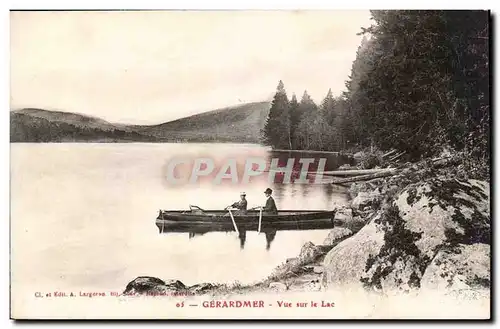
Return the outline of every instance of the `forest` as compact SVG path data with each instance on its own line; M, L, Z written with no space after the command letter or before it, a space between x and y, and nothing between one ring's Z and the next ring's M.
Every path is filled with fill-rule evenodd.
M290 149L356 152L362 150L396 151L403 152L409 161L436 156L445 150L464 153L464 157L478 177L489 176L490 148L490 117L489 12L450 10L437 11L409 10L371 10L373 25L361 28L359 34L363 36L344 89L335 98L331 90L325 91L326 97L317 105L305 91L300 100L293 94L289 100L283 81L279 81L266 123L261 132L262 142L276 149Z

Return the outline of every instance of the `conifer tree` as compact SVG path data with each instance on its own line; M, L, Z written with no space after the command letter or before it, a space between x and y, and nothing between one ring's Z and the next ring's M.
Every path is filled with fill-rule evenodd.
M308 90L304 91L303 95L299 104L299 110L300 116L307 115L311 115L315 111L317 110L317 106L314 102L313 100L307 92L307 91Z
M341 113L336 113L334 112L338 109L335 108L336 102L333 96L333 94L330 87L327 94L321 104L319 110L320 108L320 114L329 125L332 125L334 121L336 116Z
M301 116L299 110L299 104L298 102L295 94L293 94L291 99L289 108L290 110L290 129L291 143L291 147L292 149L296 149L297 145L297 129L300 122Z
M291 149L290 120L289 104L283 82L280 80L278 84L276 92L270 108L269 114L264 127L262 131L263 141L266 145L270 145L274 148L283 149Z

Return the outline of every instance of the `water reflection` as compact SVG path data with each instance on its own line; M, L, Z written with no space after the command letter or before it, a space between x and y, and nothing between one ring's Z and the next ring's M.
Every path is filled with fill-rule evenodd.
M272 242L275 238L277 232L276 230L272 230L274 231L265 232L266 240L266 250L269 250Z
M271 243L274 241L277 231L278 230L269 230L271 231L262 232L265 234L266 240L266 250L270 250ZM244 248L246 240L247 232L246 230L243 230L239 232L240 248L242 251Z
M294 203L295 196L303 200L320 197L325 200L324 203L328 204L340 195L345 195L345 188L332 185L333 184L319 184L315 182L317 170L322 170L329 171L338 169L338 167L344 164L353 164L353 159L347 156L331 153L325 153L310 151L279 151L269 150L265 153L268 170L273 159L277 159L278 167L282 168L286 168L289 160L294 158L294 163L291 176L291 183L285 183L285 173L277 172L273 179L268 180L268 184L273 190L274 198L279 201L283 200L286 203ZM301 175L302 165L299 159L307 159L313 162L309 164L307 178L309 183L301 183L297 181ZM320 167L320 163L323 158L324 164L324 168ZM290 202L285 199L291 199Z
M191 239L197 236L201 236L206 235L204 234L208 232L188 232L189 236L189 239Z
M240 249L244 249L245 244L246 240L246 230L242 230L239 232L240 248Z
M219 234L223 233L228 234L232 233L236 235L235 231L226 230L208 229L202 230L196 229L191 231L183 230L176 230L164 231L163 234L182 233L187 233L190 240L199 237L203 236L208 233L214 233ZM265 250L269 251L272 243L275 239L278 231L283 231L285 232L294 230L281 230L270 228L262 231L260 234L264 234L266 239ZM248 230L244 229L240 229L237 234L240 245L240 250L243 250L247 241L247 234ZM321 227L317 226L312 227L309 229L300 229L300 231L323 229L332 228L334 225L322 225Z

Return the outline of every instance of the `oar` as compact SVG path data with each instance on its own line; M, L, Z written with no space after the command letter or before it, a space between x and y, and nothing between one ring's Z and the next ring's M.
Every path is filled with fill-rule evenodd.
M228 209L230 215L235 229L236 233L239 234L239 231L235 222L233 215L231 211L231 209Z
M259 220L258 229L258 233L259 235L261 230L262 214L262 208L260 208Z
M194 205L189 205L190 210L192 211L194 207L194 209L196 209L201 210L199 211L205 212L205 210L198 206Z

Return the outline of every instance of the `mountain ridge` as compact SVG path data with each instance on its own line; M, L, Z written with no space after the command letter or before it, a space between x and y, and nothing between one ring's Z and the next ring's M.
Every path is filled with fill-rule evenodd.
M97 117L79 113L47 110L35 108L27 108L10 111L10 134L11 142L163 142L226 142L259 143L260 139L260 130L264 125L270 106L270 101L248 103L221 108L162 123L150 125L140 125L113 123Z

